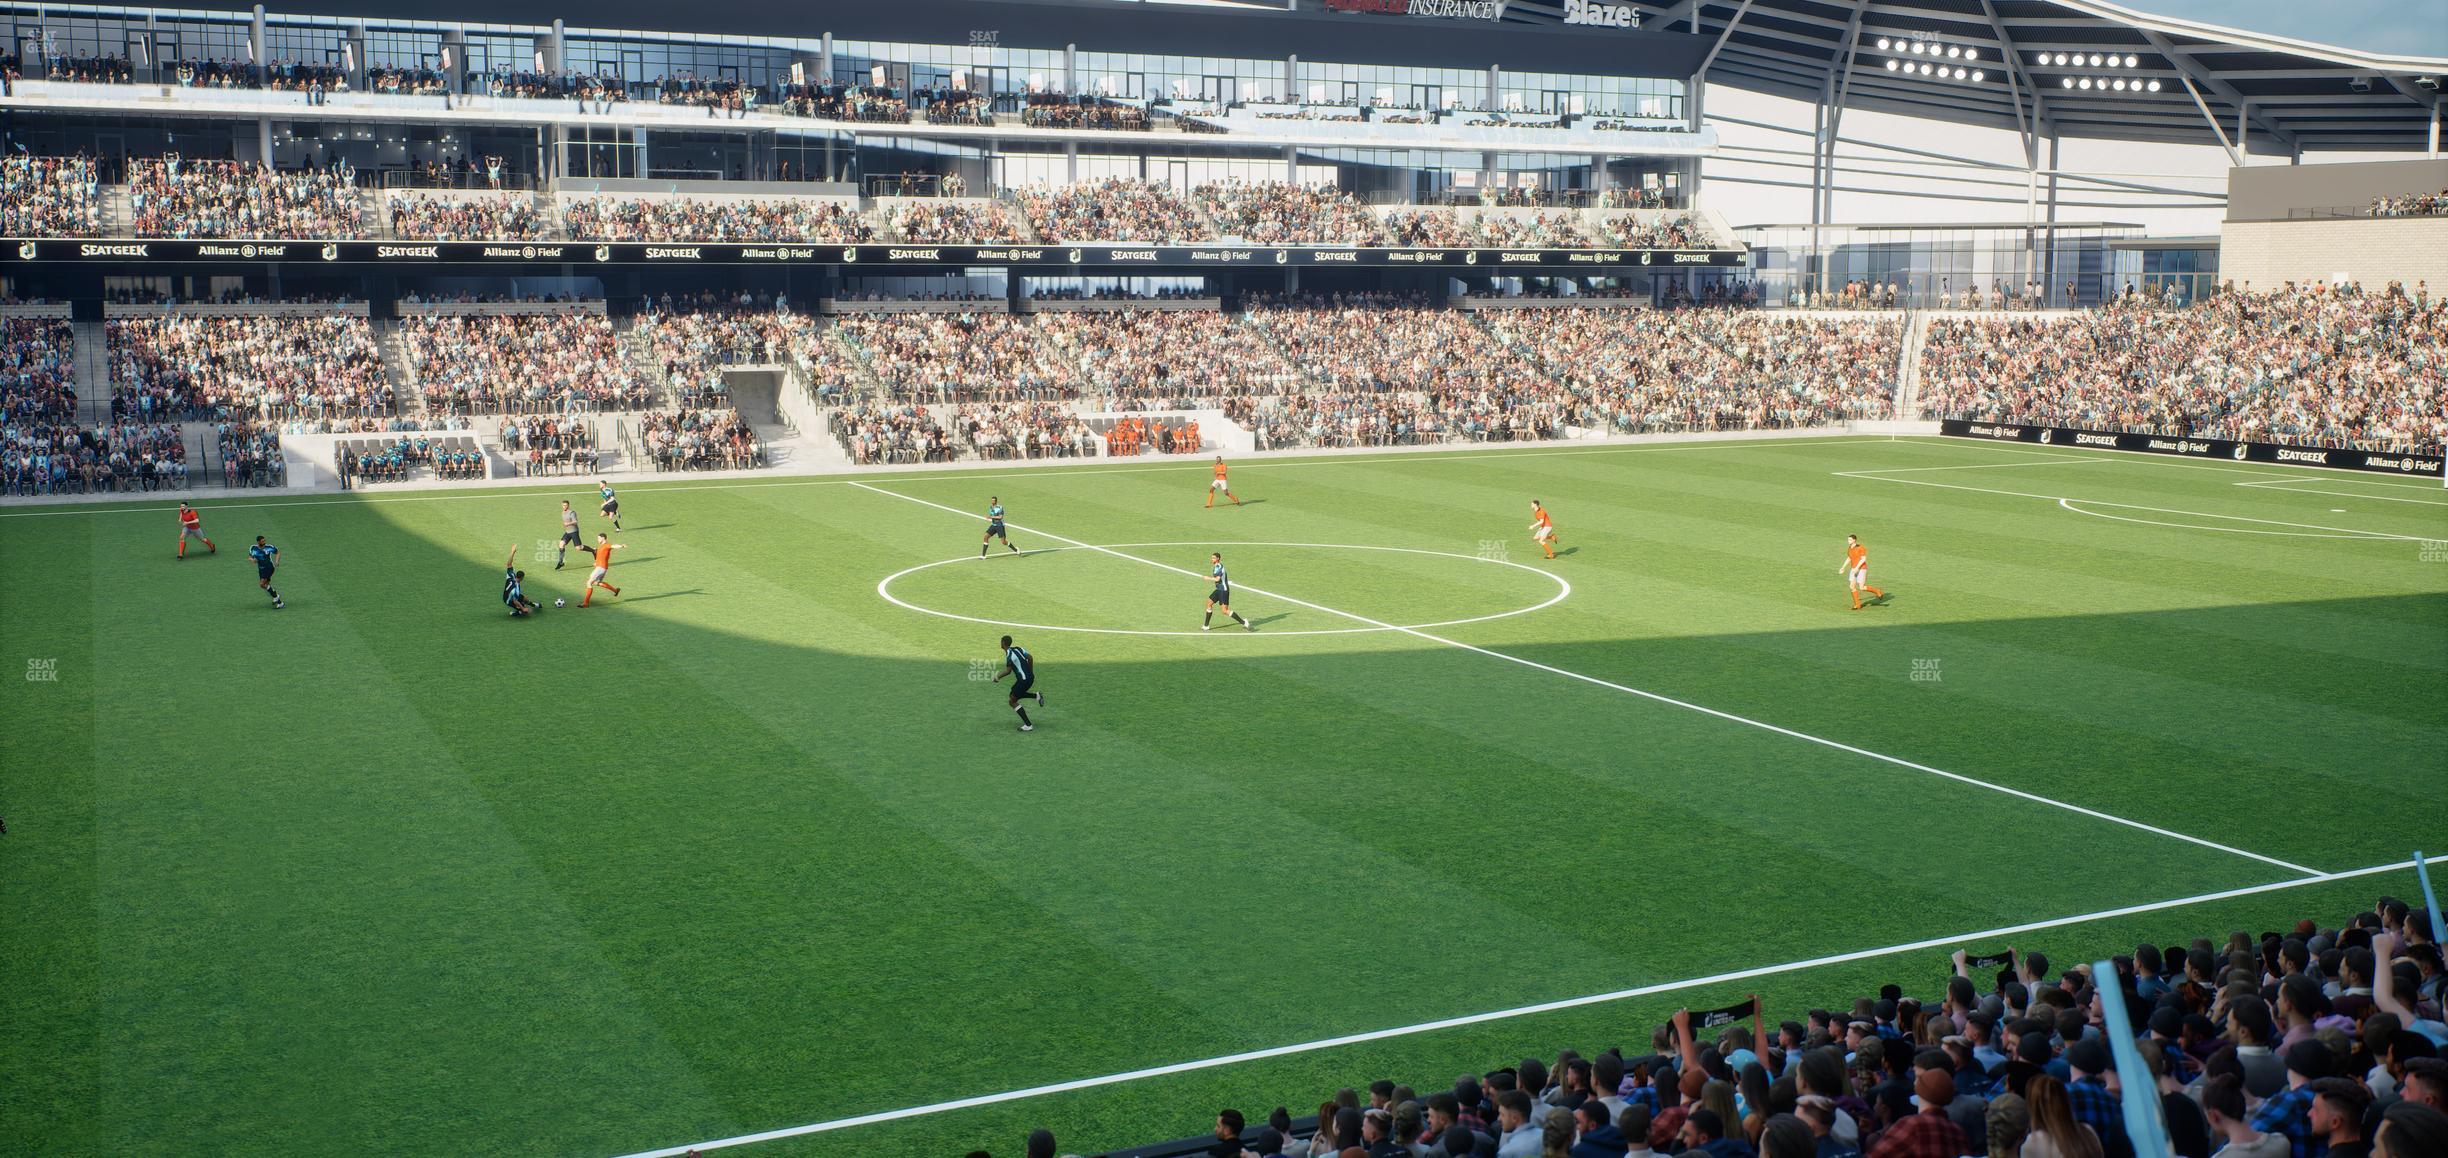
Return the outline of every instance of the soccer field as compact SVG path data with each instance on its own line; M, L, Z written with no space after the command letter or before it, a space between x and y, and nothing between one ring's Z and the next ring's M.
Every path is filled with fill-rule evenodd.
M205 501L218 556L175 561L173 503L0 510L0 641L27 673L0 692L0 1147L56 1154L619 1154L920 1108L737 1150L746 1154L1005 1154L1041 1124L1077 1153L1199 1131L1226 1104L1254 1115L1383 1075L1429 1086L1562 1045L1638 1047L1669 1012L1761 994L1774 1018L1890 980L1931 991L1950 948L2013 943L2067 961L2414 891L2404 860L2448 833L2448 494L2437 481L1943 441L1836 438L1257 460L1232 471L1243 505L1206 509L1203 461L624 487L616 598L577 608L584 563L550 568L560 498L597 530L592 486ZM1006 631L1034 653L1047 703L1023 736L991 675ZM1209 551L1221 551L1255 631L1199 631ZM1838 570L1847 532L1861 535L1887 603L1851 611ZM513 622L497 601L500 563L515 542L532 596L572 606ZM258 592L243 546L260 532L282 549L283 611ZM1024 554L975 559L991 495ZM1561 557L1547 561L1525 531L1534 497L1554 513Z

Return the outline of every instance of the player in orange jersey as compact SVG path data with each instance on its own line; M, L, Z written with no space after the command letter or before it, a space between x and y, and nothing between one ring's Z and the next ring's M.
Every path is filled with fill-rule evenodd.
M590 605L592 591L599 587L611 591L616 598L621 594L621 589L607 582L612 550L625 549L625 545L611 543L607 534L599 532L597 544L593 548L594 566L587 581L581 604L582 608Z
M1867 583L1867 549L1855 535L1848 534L1847 539L1847 549L1844 563L1840 570L1847 580L1852 602L1852 609L1859 610L1863 607L1862 594L1868 592L1875 602L1882 602L1887 598L1884 591Z
M1241 500L1229 490L1227 478L1228 468L1222 456L1216 456L1213 467L1213 476L1206 502L1207 508L1212 508L1214 495L1219 492L1225 494L1234 505L1241 505Z
M1535 521L1528 527L1534 539L1544 550L1546 559L1553 560L1556 556L1554 546L1556 539L1556 532L1549 515L1538 500L1531 500Z
M177 548L177 558L184 559L188 539L192 537L202 541L210 553L217 554L217 547L202 533L200 514L186 502L181 501L178 511L181 527L181 533Z

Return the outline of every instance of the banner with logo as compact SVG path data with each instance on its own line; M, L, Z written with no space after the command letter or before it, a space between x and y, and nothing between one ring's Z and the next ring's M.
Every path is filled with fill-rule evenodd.
M1967 954L1963 964L1967 970L1991 970L2013 966L2015 958L2013 950L2004 950L1993 953Z
M1167 269L1291 267L1572 268L1608 270L1620 267L1737 266L1745 263L1744 250L1350 248L1291 246L1077 244L1073 245L954 245L443 241L222 241L143 239L40 239L0 242L0 262L58 262L88 264L211 263L549 265L699 263L703 264L928 267L1005 266Z
M1701 1011L1691 1011L1690 1024L1696 1036L1708 1030L1728 1025L1745 1023L1754 1018L1758 1011L1758 1000L1754 997L1723 1008Z
M2392 474L2440 477L2444 458L2438 453L2410 454L2313 447L2214 438L2096 431L2073 428L1951 419L1940 422L1942 436L2066 447L2100 449L2276 465L2320 467Z

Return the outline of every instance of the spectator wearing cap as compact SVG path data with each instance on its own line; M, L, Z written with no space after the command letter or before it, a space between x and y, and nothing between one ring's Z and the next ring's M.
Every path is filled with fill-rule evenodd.
M2245 1092L2242 1082L2232 1074L2220 1074L2205 1080L2202 1092L2202 1104L2215 1138L2223 1144L2214 1152L2215 1158L2287 1158L2292 1146L2284 1136L2264 1133L2254 1127L2245 1112Z
M1593 1097L1583 1101L1574 1111L1577 1139L1571 1149L1571 1158L1619 1158L1628 1151L1624 1136L1614 1123L1610 1112L1603 1100Z
M2112 1064L2108 1047L2097 1038L2085 1038L2070 1044L2066 1057L2070 1078L2064 1089L2075 1120L2091 1128L2100 1140L2106 1158L2132 1158L2133 1145L2124 1128L2122 1114L2116 1098L2104 1086L2104 1077Z
M1866 1158L1957 1158L1970 1152L1965 1133L1949 1115L1948 1108L1955 1099L1955 1085L1951 1076L1942 1069L1923 1069L1914 1082L1913 1104L1918 1110L1897 1121L1881 1134Z
M1543 1124L1532 1119L1533 1101L1528 1095L1517 1089L1507 1089L1497 1095L1498 1119L1501 1132L1496 1153L1497 1158L1539 1158L1543 1141Z
M1915 1056L1915 1096L1924 1096L1920 1086L1921 1075L1929 1073L1946 1073L1953 1083L1953 1095L1947 1106L1947 1115L1961 1131L1966 1143L1966 1155L1984 1150L1986 1096L1979 1092L1987 1087L1979 1083L1967 1089L1964 1082L1955 1078L1956 1067L1954 1056L1944 1049L1923 1051Z
M2371 1092L2358 1082L2343 1078L2325 1078L2310 1085L2314 1096L2310 1112L2310 1122L2313 1133L2323 1141L2329 1158L2369 1158L2372 1149L2364 1136L2364 1117L2374 1101Z
M2004 1066L2003 1083L2009 1092L2028 1098L2027 1090L2031 1079L2047 1075L2046 1065L2053 1059L2047 1033L2035 1030L2022 1034L2017 1040L2015 1057Z
M1753 1150L1744 1139L1727 1136L1727 1123L1718 1112L1704 1107L1690 1111L1680 1132L1685 1154L1710 1158L1753 1158Z
M2310 1110L2314 1097L2312 1083L2331 1076L2333 1056L2329 1048L2318 1041L2298 1043L2284 1055L2287 1087L2265 1100L2250 1122L2257 1131L2285 1135L2290 1141L2292 1158L2322 1158L2326 1142L2315 1135L2311 1125Z

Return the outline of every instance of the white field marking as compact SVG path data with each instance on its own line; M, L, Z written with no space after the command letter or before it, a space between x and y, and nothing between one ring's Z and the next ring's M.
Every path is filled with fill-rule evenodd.
M2116 521L2159 527L2215 532L2318 539L2393 541L2404 537L2372 532L2342 532L2338 533L2303 531L2266 530L2238 527L2204 526L2199 524L2171 522L2133 517L2086 509L2091 500L2060 499L2057 505L2068 511ZM2234 518L2230 516L2203 516L2213 518ZM2115 506L2121 504L2097 504Z
M2306 531L2341 532L2333 535L2295 537L2347 538L2418 542L2430 541L2421 536L2400 535L2357 528L2346 528L2226 515L2087 499L2074 499L2067 496L2018 492L1929 481L1887 478L1880 470L1833 472L1836 477L1859 478L1877 481L2051 501L2076 512L2107 518L2119 518L2067 505L2078 502L2086 505L2283 527ZM2269 534L2278 532L2256 532L2238 528L2202 527L2185 524L2153 523L2158 525L2198 530ZM2120 521L2151 522L2147 520L2128 518Z
M1711 449L1748 449L1788 445L1823 446L1878 441L1876 435L1838 435L1821 438L1779 438L1722 439L1667 445L1626 445L1564 450L1520 450L1490 447L1465 450L1389 455L1312 456L1245 460L1236 470L1266 470L1302 467L1385 464L1407 462L1475 462L1508 458L1677 452ZM491 499L551 500L562 492L541 488L486 488L482 490L344 499L300 499L244 503L216 503L201 509L213 511ZM1073 478L1096 475L1200 471L1211 460L1184 460L1163 465L1135 467L1110 467L1095 463L1038 471L982 471L975 468L954 468L939 472L894 474L886 477L908 482L989 481L1006 478ZM859 480L841 475L753 482L694 484L634 485L623 489L640 494L824 486L860 486ZM167 514L170 510L143 498L49 510L0 512L0 518L52 517L91 514ZM201 492L188 491L189 501Z
M2112 460L2089 457L2053 457L2034 462L1987 463L1913 468L1879 468L1855 472L1830 472L1840 476L1873 473L1883 474L1982 469L2016 469L2057 464L2095 464Z
M1251 593L1547 673L1886 763L2291 870L2311 877L2321 871L2246 850L1840 742L1497 651L1247 585L1241 586ZM1204 580L1210 575L1010 522L1036 535ZM937 509L966 518L984 521L984 515L856 482L858 488Z
M2003 937L2411 869L2416 863L2412 859L2392 863L1990 929L1626 989L1226 1055L838 1119L631 1154L623 1158L679 1158L693 1150L715 1150L1030 1099L1534 1015L1926 950L1995 941Z
M1491 621L1532 613L1560 603L1573 592L1564 577L1521 563L1436 550L1330 543L1204 541L1108 544L1114 548L1200 547L1210 549L1220 546L1296 548L1373 551L1438 556L1516 568L1552 582L1558 589L1554 596L1533 605L1481 616L1405 626L1270 631L1271 636L1341 635L1428 629ZM1019 557L1006 553L1002 555L963 556L908 568L884 578L877 584L877 593L890 603L915 612L974 623L1042 631L1143 636L1212 636L1213 632L1104 628L1023 623L957 614L912 604L890 594L890 584L907 575L938 567ZM1024 554L1042 554L1087 549L1083 547L1041 548Z
M2448 506L2448 500L2401 497L2291 485L2294 481L2327 483L2333 480L2308 478L2300 480L2271 480L2239 482L2234 486L2278 490L2293 493L2317 494L2371 501L2386 501L2436 506ZM2413 489L2401 487L2396 489Z

